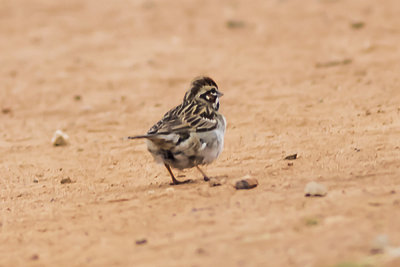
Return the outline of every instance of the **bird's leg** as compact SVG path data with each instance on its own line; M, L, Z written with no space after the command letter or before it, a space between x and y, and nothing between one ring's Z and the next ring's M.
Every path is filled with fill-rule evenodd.
M172 183L169 184L174 185L175 185L187 183L192 182L192 180L188 179L189 180L179 181L177 180L174 175L169 165L165 163L166 164L164 164L168 171L172 179Z
M203 176L204 180L204 181L208 181L211 179L199 168L201 167L197 166L196 167Z

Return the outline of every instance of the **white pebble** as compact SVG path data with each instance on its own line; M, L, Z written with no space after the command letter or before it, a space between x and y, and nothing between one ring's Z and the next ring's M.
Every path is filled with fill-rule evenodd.
M388 255L393 259L399 259L400 257L400 247L391 247L387 249L388 251Z
M378 253L382 253L389 247L389 243L388 236L386 235L381 234L381 235L376 236L374 240L372 241L371 246L371 252L375 254Z
M54 134L51 141L54 146L62 146L67 145L69 137L68 135L60 130L57 130Z
M89 105L86 105L82 107L81 110L82 113L88 113L92 111L93 109L93 107Z
M172 193L176 190L174 188L170 187L165 190L167 193Z
M250 174L247 174L245 175L240 179L248 179L252 178Z
M304 191L306 197L307 196L319 196L321 197L326 195L327 194L327 190L326 186L312 181L307 184Z

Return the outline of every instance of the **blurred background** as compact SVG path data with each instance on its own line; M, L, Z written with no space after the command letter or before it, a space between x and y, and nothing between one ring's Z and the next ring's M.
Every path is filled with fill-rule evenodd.
M153 0L122 1L90 0L0 0L0 196L1 200L0 245L0 265L55 264L153 265L211 266L226 264L232 266L330 266L348 260L359 263L370 257L370 242L378 235L386 235L394 245L400 243L398 213L399 136L400 88L400 2L396 0L252 0L199 0L177 1ZM180 103L192 79L199 75L210 75L225 95L221 100L221 110L228 122L225 149L219 160L208 168L210 175L226 178L226 185L212 190L204 183L167 191L169 178L163 167L156 166L143 143L122 141L125 136L145 133L167 110ZM303 187L310 180L322 181L331 188L327 197L318 202L304 200ZM234 193L228 185L239 177L256 177L260 184L253 192ZM49 142L56 129L64 130L71 138L68 146L54 148ZM291 153L299 153L299 158L292 166L281 160ZM145 237L149 240L148 245L138 247L134 240ZM61 186L60 180L69 177L73 183ZM196 175L189 170L184 176Z

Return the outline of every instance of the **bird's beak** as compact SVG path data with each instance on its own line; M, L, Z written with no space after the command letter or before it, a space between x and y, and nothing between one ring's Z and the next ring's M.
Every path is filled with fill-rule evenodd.
M222 92L218 91L218 96L220 97L224 95Z

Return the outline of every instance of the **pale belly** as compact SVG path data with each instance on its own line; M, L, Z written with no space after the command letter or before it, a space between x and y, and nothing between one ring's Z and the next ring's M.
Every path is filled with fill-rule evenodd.
M187 140L175 146L173 146L168 149L161 149L156 144L149 140L147 143L149 150L157 162L167 164L174 168L180 169L191 168L198 165L210 164L212 162L219 156L223 149L224 143L224 138L226 121L223 117L220 127L208 132L192 133ZM172 134L165 138L173 140L176 139Z
M203 158L202 162L199 164L208 164L214 161L220 154L223 150L224 142L224 132L219 130L214 130L213 132L209 133L199 134L201 145L200 150L199 148L198 153L199 157Z

